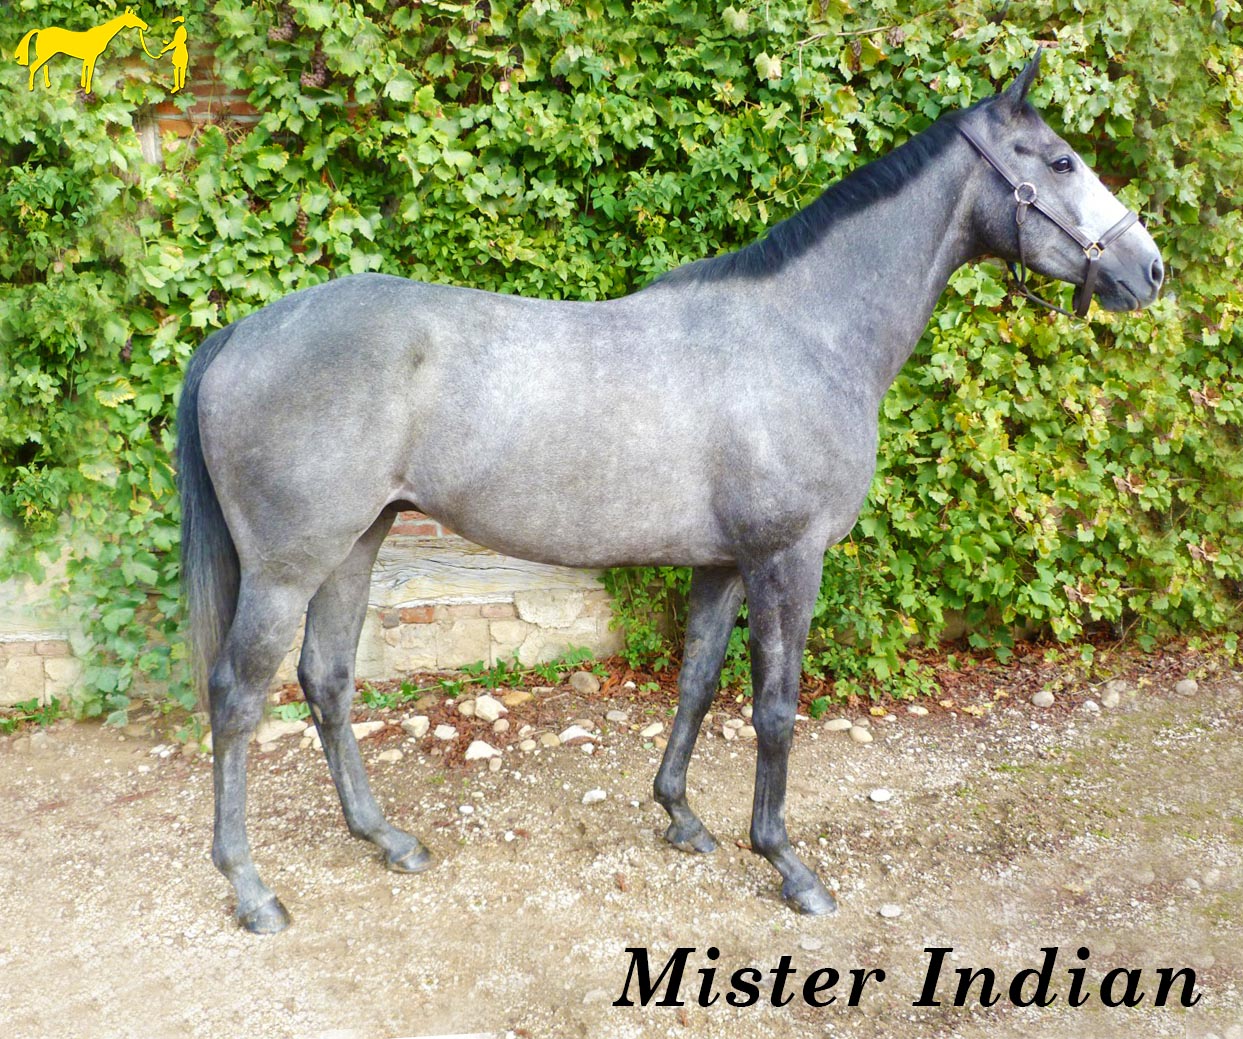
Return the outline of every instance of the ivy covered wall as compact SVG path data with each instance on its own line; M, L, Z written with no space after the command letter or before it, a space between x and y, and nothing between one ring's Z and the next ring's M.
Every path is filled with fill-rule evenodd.
M1072 639L1096 623L1145 639L1180 630L1238 628L1243 557L1243 491L1239 172L1243 165L1243 17L1238 0L1138 0L1122 4L809 0L736 0L730 5L679 0L291 0L139 5L148 46L172 35L172 16L185 14L191 65L211 61L223 82L247 94L259 121L213 125L163 142L163 166L145 161L136 129L162 105L192 106L130 32L117 37L96 68L93 94L79 93L72 59L55 59L53 89L26 90L26 70L5 59L0 90L0 511L15 528L0 574L33 573L69 545L64 609L85 622L85 709L122 715L136 675L188 702L177 625L177 504L169 458L171 418L185 361L206 333L296 288L362 269L546 297L589 299L628 293L674 265L750 242L846 172L1008 80L1042 41L1048 48L1034 102L1150 226L1170 270L1165 298L1143 315L1096 315L1090 324L1049 317L1006 297L997 269L981 265L958 272L910 364L884 402L880 465L868 508L851 538L829 552L807 667L853 684L903 686L903 648L961 618L978 644L1004 646L1016 624ZM645 609L677 607L686 577L673 571L613 574L632 653L661 659L673 648ZM16 0L5 40L43 23L78 28L120 12L122 3Z

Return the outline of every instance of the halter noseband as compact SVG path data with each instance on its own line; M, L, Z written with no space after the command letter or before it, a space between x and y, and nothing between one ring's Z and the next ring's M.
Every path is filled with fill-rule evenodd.
M960 124L958 129L968 141L1008 183L1013 190L1016 207L1015 217L1019 254L1018 264L1007 262L1018 294L1044 307L1061 314L1082 318L1087 315L1094 293L1100 261L1106 248L1123 235L1138 219L1137 213L1129 211L1096 241L1091 240L1047 202L1040 200L1035 185L1014 176L997 156L967 127ZM1035 208L1075 241L1084 251L1086 262L1083 283L1076 288L1073 298L1073 313L1040 298L1029 289L1027 281L1028 271L1025 259L1022 230L1029 208Z

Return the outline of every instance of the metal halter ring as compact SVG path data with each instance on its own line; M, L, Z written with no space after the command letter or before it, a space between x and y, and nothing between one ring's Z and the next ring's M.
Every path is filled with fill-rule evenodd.
M1103 247L1096 242L1084 247L1084 252L1087 258L1091 261L1099 260L1103 254Z
M1017 204L1025 206L1035 204L1038 194L1035 185L1029 182L1021 182L1014 187L1014 197ZM1023 197L1024 188L1030 190L1030 197Z

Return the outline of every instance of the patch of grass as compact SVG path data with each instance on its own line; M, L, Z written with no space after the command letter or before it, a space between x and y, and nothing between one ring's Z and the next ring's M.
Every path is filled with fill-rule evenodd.
M62 706L58 698L54 697L46 704L41 706L36 698L18 702L12 706L12 713L0 717L0 733L9 734L24 726L33 724L45 728L60 718L62 711Z

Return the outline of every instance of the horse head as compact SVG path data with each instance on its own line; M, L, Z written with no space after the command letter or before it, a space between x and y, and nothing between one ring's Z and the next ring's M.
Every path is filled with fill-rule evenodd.
M1008 88L964 114L960 129L984 159L977 175L987 179L976 200L973 216L981 241L989 252L1042 274L1077 286L1074 312L1085 316L1093 294L1107 311L1143 308L1155 301L1165 273L1157 246L1139 220L1111 193L1079 155L1046 124L1026 98L1040 66L1040 51Z

